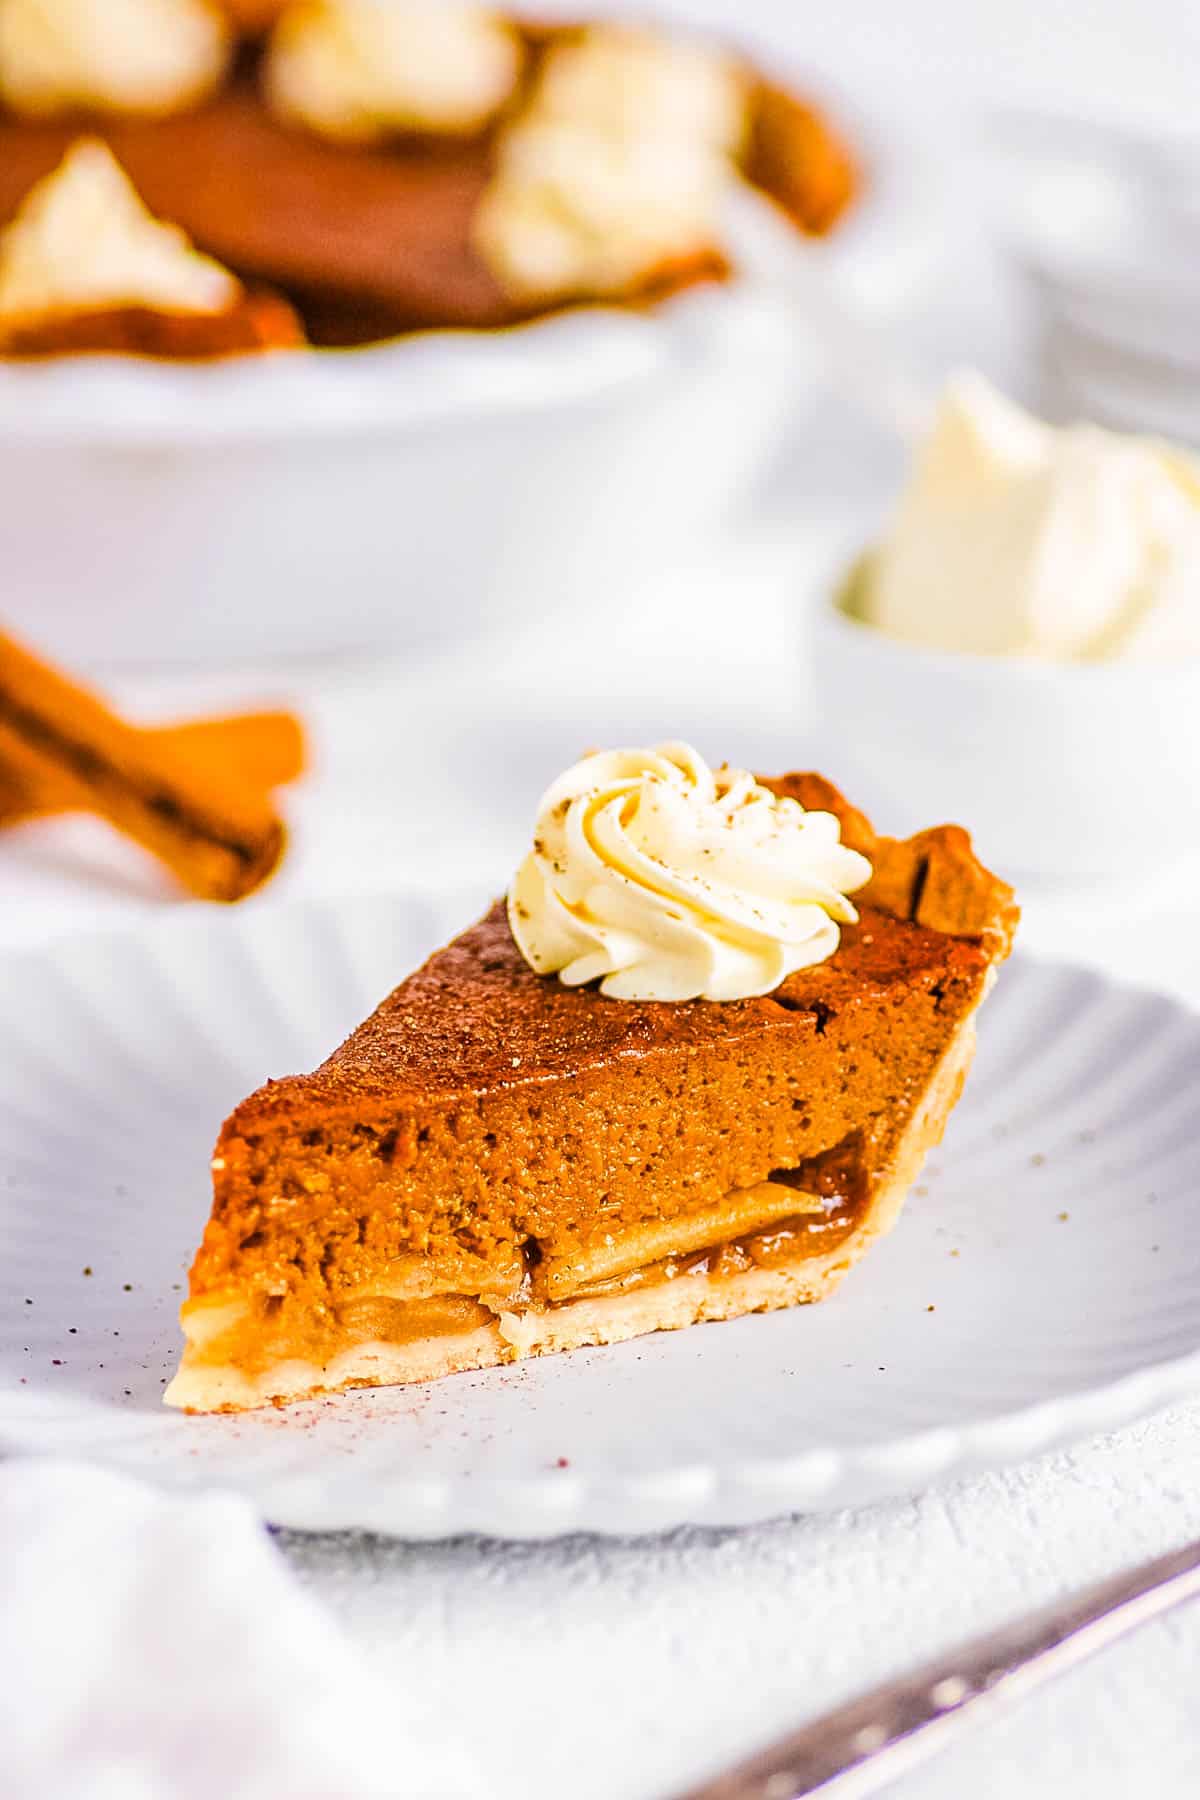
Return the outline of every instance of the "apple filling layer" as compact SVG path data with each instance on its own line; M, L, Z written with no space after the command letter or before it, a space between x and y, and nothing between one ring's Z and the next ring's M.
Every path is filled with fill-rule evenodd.
M290 1316L285 1296L263 1295L256 1302L228 1306L203 1302L184 1308L191 1363L235 1368L254 1378L284 1364L327 1365L331 1357L364 1345L407 1346L495 1331L518 1350L528 1333L522 1322L587 1304L621 1299L680 1282L721 1284L753 1270L779 1270L835 1251L853 1232L864 1209L852 1183L833 1183L844 1191L817 1194L795 1185L800 1174L782 1171L751 1187L733 1192L720 1204L684 1218L638 1225L573 1255L550 1255L533 1239L508 1264L490 1269L482 1284L476 1270L471 1293L448 1287L431 1292L438 1275L420 1258L405 1258L393 1264L371 1288Z

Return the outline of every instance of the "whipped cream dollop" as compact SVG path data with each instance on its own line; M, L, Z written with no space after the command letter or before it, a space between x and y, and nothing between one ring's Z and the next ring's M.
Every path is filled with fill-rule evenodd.
M603 296L623 293L639 280L713 243L728 175L720 160L672 140L606 138L566 124L530 121L512 133L503 150L499 173L479 209L474 231L476 245L509 292L519 299L535 301L560 295Z
M684 35L619 24L592 27L554 48L545 59L534 103L542 119L552 118L610 136L657 136L706 146L731 157L741 148L748 126L746 78L736 59L718 48Z
M900 638L937 649L1049 659L1152 658L1200 652L1200 465L1170 446L1085 425L1056 430L1013 405L980 377L966 374L950 383L890 527L870 559L853 602L864 620Z
M521 72L524 54L514 29L491 9L450 0L295 0L275 26L266 61L265 82L269 101L280 114L326 136L343 141L366 141L404 130L469 134L483 127L510 98Z
M736 176L732 159L744 135L748 109L742 73L731 57L685 38L612 26L596 27L549 51L527 110L501 135L495 175L475 218L475 244L506 288L521 300L620 294L645 276L713 245L719 237L722 208Z
M651 750L620 750L589 755L558 778L541 800L533 848L516 874L507 899L513 939L531 968L573 986L599 979L601 993L618 1000L734 1000L770 993L791 972L823 960L837 950L840 924L857 918L847 894L866 884L873 872L867 859L841 843L838 818L777 797L745 771L711 767L686 743L668 743Z
M216 262L196 251L182 230L154 219L110 150L99 140L82 139L73 146L58 169L32 188L17 216L0 237L0 321L33 319L127 305L178 313L221 313L235 304L242 289L236 278Z
M74 110L161 115L185 108L208 94L222 79L230 58L232 34L224 13L208 0L0 0L0 98L18 112L39 117Z

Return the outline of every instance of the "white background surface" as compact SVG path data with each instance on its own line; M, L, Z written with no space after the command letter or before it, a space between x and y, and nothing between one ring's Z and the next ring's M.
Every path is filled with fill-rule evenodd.
M1200 1535L1200 1409L1188 1408L1076 1451L943 1492L857 1514L629 1544L576 1541L520 1548L468 1542L429 1548L342 1539L285 1539L288 1558L422 1714L481 1758L497 1795L649 1800L881 1676L1083 1581ZM811 713L802 673L802 591L829 544L886 489L892 462L832 408L818 459L801 447L776 485L774 525L745 535L722 567L679 571L653 595L616 596L605 618L532 620L522 637L447 652L413 667L303 669L219 681L116 684L144 713L273 695L298 698L315 727L319 773L295 799L296 852L276 891L339 890L490 868L504 881L543 783L579 747L614 737L692 735L707 751L770 769L807 760ZM1190 121L1200 72L1200 15L1189 5L1101 0L1052 7L988 0L846 0L836 9L742 0L738 17L853 85L890 98L949 134L979 94ZM1200 1610L1150 1629L895 1790L916 1800L1150 1796L1181 1800L1200 1791ZM18 943L172 904L157 879L93 825L50 826L0 845L0 939ZM1195 881L1175 877L1146 892L1033 899L1026 937L1200 1000ZM1011 368L1021 328L966 211L947 280L905 328L927 363L973 353L997 368ZM837 776L835 735L811 750ZM727 0L689 8L714 19L731 13Z

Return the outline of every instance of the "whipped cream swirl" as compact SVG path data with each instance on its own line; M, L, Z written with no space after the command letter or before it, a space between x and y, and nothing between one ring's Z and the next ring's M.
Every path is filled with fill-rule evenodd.
M0 97L16 111L37 117L75 110L160 115L186 108L211 91L226 73L233 35L222 11L207 0L0 0Z
M837 817L776 796L745 771L712 767L688 744L666 743L653 750L620 750L589 755L562 775L542 798L533 848L516 874L508 896L508 916L515 941L529 966L573 986L599 979L601 992L615 1000L734 1000L770 993L792 972L828 958L839 946L839 925L858 916L846 895L867 883L873 870L866 858L841 843Z

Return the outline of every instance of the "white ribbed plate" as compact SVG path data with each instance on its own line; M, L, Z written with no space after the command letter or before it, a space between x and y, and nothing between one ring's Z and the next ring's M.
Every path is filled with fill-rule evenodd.
M862 1501L1029 1454L1070 1437L1117 1425L1200 1386L1200 1108L1200 1018L1170 1002L1065 964L1015 958L982 1013L979 1061L948 1135L898 1227L826 1305L731 1322L415 1388L355 1394L279 1412L207 1419L178 1417L159 1403L179 1345L175 1314L188 1261L208 1211L208 1150L225 1111L262 1078L314 1065L419 957L470 917L480 895L195 911L121 938L79 940L0 965L0 1448L86 1456L181 1487L220 1482L248 1492L271 1520L302 1528L360 1527L418 1536L650 1530L686 1521L725 1523Z

